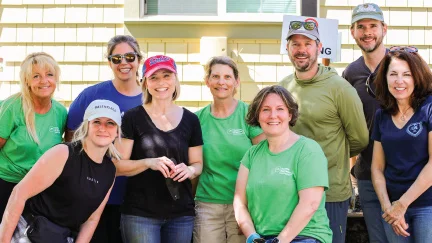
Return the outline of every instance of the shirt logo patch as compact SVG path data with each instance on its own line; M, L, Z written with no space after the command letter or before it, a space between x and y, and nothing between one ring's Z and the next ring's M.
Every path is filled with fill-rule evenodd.
M406 132L410 135L414 137L417 137L422 131L423 127L421 122L416 122L418 123L413 123L408 126L406 130Z
M233 135L241 135L245 134L243 129L228 129L228 134Z
M50 126L49 128L49 132L57 134L60 134L60 129L57 127Z
M276 167L274 171L274 173L283 175L292 176L293 174L293 172L288 168L286 168Z

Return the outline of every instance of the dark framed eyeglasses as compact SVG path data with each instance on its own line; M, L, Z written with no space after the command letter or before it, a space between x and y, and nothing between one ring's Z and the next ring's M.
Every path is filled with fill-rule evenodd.
M266 241L266 240L262 238L259 238L255 239L251 242L254 243L265 243Z
M114 64L119 64L121 63L123 58L124 58L126 62L131 63L129 62L134 62L138 54L135 52L130 52L122 55L120 54L116 54L108 56L108 60L112 62Z
M371 73L368 77L366 81L366 90L369 95L374 98L376 98L376 96L372 88L371 87L371 83L375 78L375 74L373 73Z
M390 46L389 52L404 51L411 53L417 53L418 51L418 49L416 47L412 46L392 46L391 48Z
M300 29L303 25L304 29L305 29L310 31L316 28L317 28L316 24L315 22L311 22L295 21L291 21L289 27L290 25L290 29L294 29L295 30Z

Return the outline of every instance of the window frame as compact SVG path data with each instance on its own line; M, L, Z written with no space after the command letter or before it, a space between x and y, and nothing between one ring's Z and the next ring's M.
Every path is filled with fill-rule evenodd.
M139 5L139 17L141 21L148 22L172 22L176 21L185 22L233 22L246 23L250 22L279 23L283 21L283 15L286 15L286 13L227 13L226 9L227 5L227 0L217 0L217 15L150 15L146 14L147 11L145 2L148 0L140 0ZM292 13L292 15L301 15L301 4L302 0L296 0L296 13Z

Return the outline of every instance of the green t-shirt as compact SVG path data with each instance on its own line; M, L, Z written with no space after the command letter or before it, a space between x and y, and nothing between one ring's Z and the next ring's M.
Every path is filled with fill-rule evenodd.
M67 115L67 111L65 107L56 101L52 99L52 108L45 114L35 114L36 132L41 145L36 144L28 133L22 108L22 102L20 98L15 99L5 100L4 108L0 116L0 137L7 140L4 146L0 150L0 178L6 181L14 183L18 183L28 172L43 153L53 146L61 142Z
M258 234L267 236L274 235L278 235L286 225L299 201L298 191L316 186L328 188L328 183L327 160L319 144L308 138L301 136L299 140L288 149L276 154L272 153L268 148L268 141L264 140L247 151L241 162L249 171L246 192L248 203L248 209ZM332 232L329 226L329 220L325 208L325 195L323 195L319 208L315 213L305 228L301 231L299 235L312 237L319 240L324 243L328 243L332 242Z
M262 133L262 130L258 127L253 127L246 124L245 117L249 106L240 100L233 114L225 118L217 118L212 115L210 109L210 104L196 113L200 121L204 141L203 150L204 162L203 171L200 176L196 194L196 200L206 202L224 204L232 204L234 193L236 180L241 159L245 153L252 145L251 139Z

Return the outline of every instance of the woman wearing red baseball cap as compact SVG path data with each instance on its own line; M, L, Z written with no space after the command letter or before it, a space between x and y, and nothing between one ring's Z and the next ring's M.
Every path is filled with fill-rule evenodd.
M170 57L159 55L148 58L144 63L142 88L143 92L143 104L126 112L123 118L123 137L121 143L115 144L121 152L123 159L134 160L133 164L128 161L119 161L117 165L118 173L128 176L126 195L122 207L121 228L124 242L150 242L154 243L163 242L171 242L190 243L194 224L194 203L191 180L201 174L202 168L202 148L203 142L200 124L197 116L188 110L173 103L179 97L180 88L175 61Z

